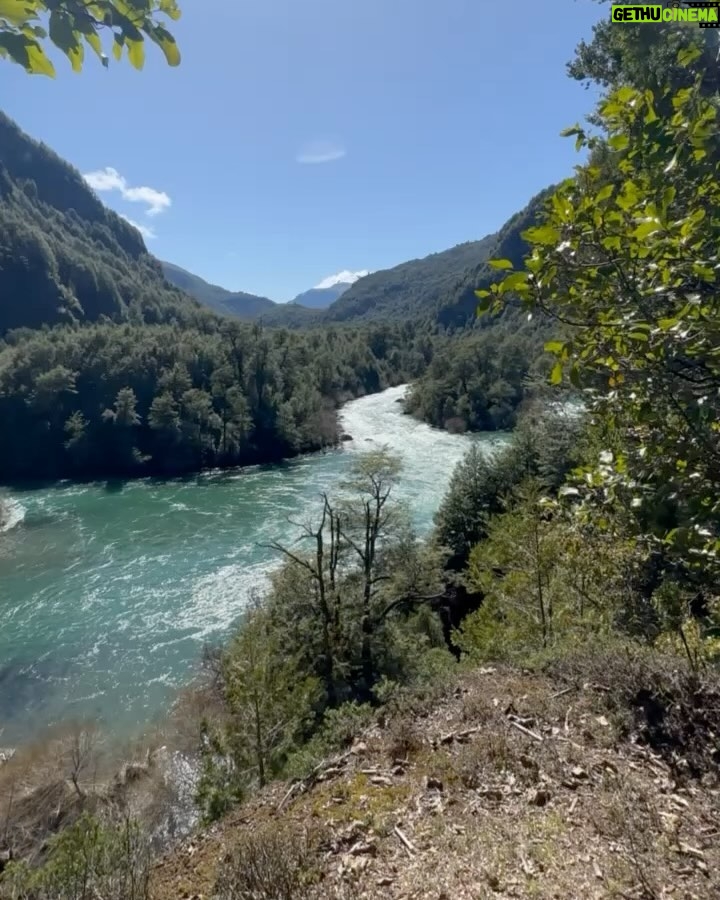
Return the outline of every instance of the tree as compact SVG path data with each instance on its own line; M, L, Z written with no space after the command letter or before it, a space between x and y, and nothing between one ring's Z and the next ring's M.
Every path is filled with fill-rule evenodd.
M297 655L300 670L317 675L323 686L327 706L335 706L346 700L372 701L374 686L382 676L394 677L409 665L402 639L393 628L396 622L416 608L442 596L440 554L420 545L408 524L405 511L392 495L399 472L399 461L385 451L363 454L343 488L344 495L333 501L325 495L319 523L299 525L302 529L301 541L311 543L312 550L287 547L277 543L270 545L285 557L288 564L274 576L268 603L276 627L283 636L280 644ZM418 661L418 636L413 648L414 662Z
M450 567L458 570L464 568L472 548L486 533L487 522L490 514L501 511L502 495L509 485L502 483L501 474L494 460L490 460L479 444L473 444L467 454L455 467L448 490L435 517L438 541L452 552L449 562Z
M112 35L112 55L119 61L125 48L130 64L139 70L143 67L145 56L145 40L149 39L161 49L169 65L176 66L180 64L180 54L175 39L162 23L164 19L177 20L181 16L177 0L52 0L0 0L0 56L23 66L28 73L55 76L55 69L45 50L48 41L64 53L76 72L83 68L85 43L94 51L104 65L108 66L108 56L104 53L101 37L104 32Z
M260 786L264 786L270 776L276 772L312 712L317 693L317 683L311 678L300 678L294 661L279 644L278 637L264 609L257 607L250 609L242 626L222 660L226 688L226 697L232 719L231 730L236 763L239 768L255 771Z
M524 233L532 249L523 271L513 272L490 291L480 291L481 310L501 305L504 297L520 297L528 307L539 310L559 323L563 337L546 345L556 358L550 381L560 384L564 371L583 390L590 412L618 434L620 451L605 450L585 479L598 505L614 498L634 511L638 530L650 540L662 540L688 561L716 562L720 553L720 315L717 281L720 258L720 181L715 146L718 130L718 98L707 98L699 75L691 87L640 90L624 85L600 104L598 119L605 135L596 139L578 127L571 129L580 147L604 143L620 157L613 167L584 166L559 188L548 205L544 223ZM678 56L679 65L699 60L702 50L685 47ZM662 502L671 512L658 522L654 512ZM674 110L668 117L657 115L660 107ZM498 260L497 268L509 267L506 260Z
M575 80L588 83L592 81L606 89L628 86L641 90L657 90L665 84L673 90L692 86L698 74L702 79L702 89L709 96L716 93L720 87L720 72L717 63L719 45L717 32L712 29L699 30L695 24L664 22L648 27L642 24L627 23L620 27L612 23L608 14L593 27L592 39L588 42L582 40L576 49L574 59L567 65L568 73ZM701 55L688 66L678 62L678 54L692 41L700 41ZM619 5L631 5L633 0L625 0ZM611 0L596 0L606 6Z
M622 612L624 625L630 625L626 609L635 551L633 541L619 541L584 525L573 511L567 512L544 492L542 484L534 479L530 479L517 489L512 508L488 520L486 538L474 547L471 553L467 575L469 586L485 595L482 606L464 621L458 637L459 646L466 652L484 657L519 657L548 648L559 641L568 642L574 638L595 639L600 631L607 632L619 624Z

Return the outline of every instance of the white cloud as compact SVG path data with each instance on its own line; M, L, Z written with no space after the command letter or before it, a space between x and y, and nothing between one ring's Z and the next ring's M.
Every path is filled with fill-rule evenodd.
M314 287L317 289L324 289L329 288L341 283L354 284L357 280L370 274L369 270L363 270L355 272L345 270L333 275L327 277Z
M346 150L339 142L321 140L311 142L303 146L298 153L296 157L297 162L303 164L319 164L326 163L338 160L346 156Z
M129 186L126 179L115 169L111 167L106 168L88 173L83 176L88 185L97 192L118 191L124 199L130 202L142 203L147 207L145 211L146 215L153 216L157 215L171 206L171 199L167 193L147 186L133 187Z
M138 230L145 239L155 239L157 236L153 229L143 225L124 215L119 214L122 219Z
M85 180L92 189L98 192L116 190L123 191L127 188L125 180L113 167L107 167L103 170L100 170L89 173L83 176Z

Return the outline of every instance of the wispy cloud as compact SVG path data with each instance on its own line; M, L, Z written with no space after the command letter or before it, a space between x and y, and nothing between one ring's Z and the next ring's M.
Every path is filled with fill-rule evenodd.
M146 240L151 240L156 238L157 236L153 229L141 224L122 214L119 216L132 226L137 229Z
M339 160L346 156L346 150L343 145L338 142L332 141L321 140L310 142L301 147L296 157L296 161L301 164L321 164Z
M329 288L341 283L346 284L354 284L357 280L370 274L369 270L363 270L355 272L348 270L344 270L334 275L329 276L314 287L317 289L324 289Z
M141 203L146 206L145 213L149 216L156 216L170 207L172 202L168 194L146 186L133 187L128 184L126 179L115 169L110 166L103 169L90 172L83 176L87 184L94 190L98 192L105 192L118 191L125 200L135 203Z

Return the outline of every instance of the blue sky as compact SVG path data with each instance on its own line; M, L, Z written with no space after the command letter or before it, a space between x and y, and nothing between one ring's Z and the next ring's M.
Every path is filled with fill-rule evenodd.
M41 139L92 179L106 203L144 227L150 251L225 287L287 300L337 272L382 269L493 232L542 187L571 173L577 160L571 141L557 134L590 111L594 97L564 74L575 45L607 9L588 0L496 0L198 0L180 0L184 17L172 27L184 56L180 68L169 69L157 48L150 48L143 72L113 62L105 71L90 54L80 76L62 58L56 61L57 79L31 77L7 62L0 65L1 107L34 137Z

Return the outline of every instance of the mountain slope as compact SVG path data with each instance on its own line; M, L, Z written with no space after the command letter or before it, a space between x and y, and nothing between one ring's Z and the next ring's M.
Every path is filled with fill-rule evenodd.
M516 265L520 264L528 248L520 234L535 222L544 201L553 188L547 188L534 197L526 207L508 220L498 232L429 256L407 262L387 270L378 271L363 278L342 295L324 314L324 321L341 322L401 319L411 317L415 320L448 328L464 327L474 319L477 302L474 292L496 278L498 273L488 267L487 260L496 257L508 258Z
M300 294L290 302L294 305L299 305L311 309L326 309L337 300L351 287L350 283L341 282L330 287L322 288L313 288Z
M267 298L243 292L234 292L210 283L175 264L162 261L161 265L166 279L171 283L218 313L246 319L253 319L274 309L278 304Z
M475 669L425 704L415 700L384 714L383 727L371 726L350 737L342 750L320 762L305 778L270 784L210 829L197 833L167 854L151 873L154 900L173 900L180 896L248 897L259 882L265 889L261 896L278 896L288 882L298 884L297 896L307 899L364 897L368 900L441 900L570 898L719 897L720 846L712 837L717 820L715 792L690 777L677 778L678 767L651 745L658 726L643 727L643 713L612 705L604 671L601 684L489 666ZM636 723L641 736L628 737L628 722Z
M191 320L201 314L198 304L165 282L159 264L147 251L140 233L115 213L105 208L86 184L79 172L42 144L31 139L11 120L0 112L0 335L13 328L96 321L104 317L114 321L170 322Z
M393 318L425 312L441 302L453 289L459 276L488 258L495 244L496 235L490 235L478 241L468 242L421 259L412 260L386 270L375 272L359 280L336 301L327 312L327 319L336 322L360 319L374 319Z

